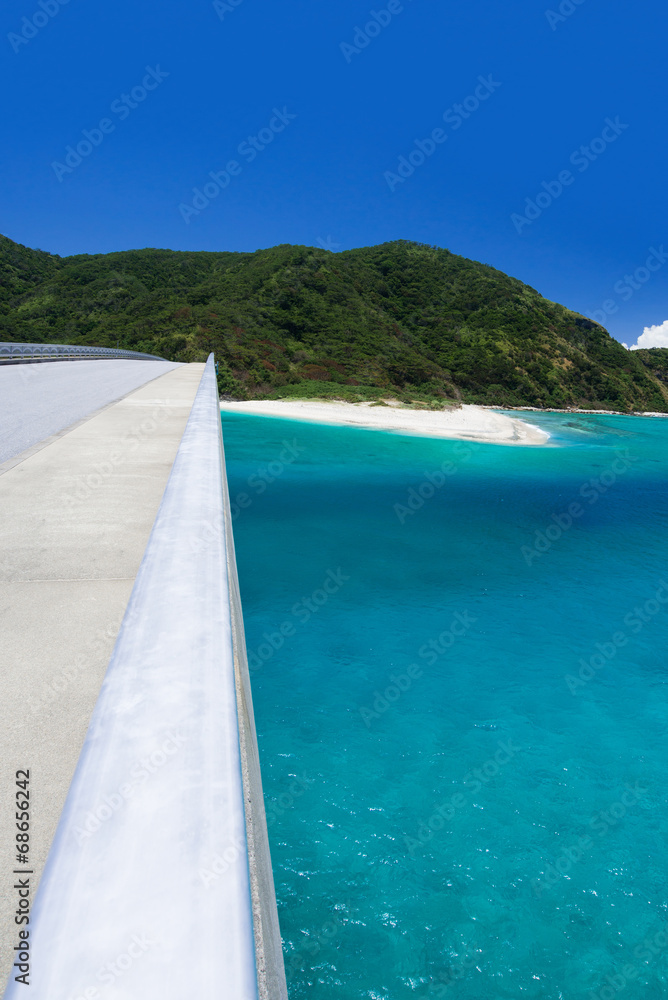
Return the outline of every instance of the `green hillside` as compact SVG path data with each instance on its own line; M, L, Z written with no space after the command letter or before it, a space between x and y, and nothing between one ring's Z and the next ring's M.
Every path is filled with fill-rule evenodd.
M646 352L628 352L596 323L544 298L528 286L488 266L455 255L446 250L403 241L334 254L315 248L285 245L252 253L176 252L152 249L62 258L24 248L0 236L0 340L119 346L182 361L202 360L213 349L219 361L221 391L236 397L289 396L391 397L432 402L455 400L500 405L573 406L622 410L668 410L668 390L662 385L666 369L655 363L644 365Z
M651 374L651 375L668 388L668 348L654 348L650 349L641 349L634 352L642 364Z

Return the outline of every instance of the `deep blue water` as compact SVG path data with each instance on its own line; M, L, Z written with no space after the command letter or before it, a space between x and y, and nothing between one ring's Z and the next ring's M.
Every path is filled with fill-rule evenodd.
M403 1000L407 998L589 1000L665 998L668 992L668 892L665 857L668 811L666 786L668 589L667 534L668 420L628 417L530 416L553 434L548 447L533 448L469 444L263 418L222 414L231 494L238 503L235 532L273 860L291 1000Z

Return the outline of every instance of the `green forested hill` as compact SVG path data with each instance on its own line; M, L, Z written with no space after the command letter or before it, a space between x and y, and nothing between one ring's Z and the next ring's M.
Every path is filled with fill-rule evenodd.
M668 348L653 348L651 349L641 349L634 352L643 365L651 374L655 378L661 383L668 387Z
M221 390L234 396L338 395L347 398L382 396L431 401L461 400L499 405L574 406L623 410L668 410L668 391L663 385L666 368L641 356L656 352L628 352L598 324L544 298L528 286L488 266L459 257L446 250L403 241L334 254L315 248L285 245L252 253L173 252L153 249L62 258L24 248L0 236L0 340L119 346L184 361L201 360L213 349L219 361Z

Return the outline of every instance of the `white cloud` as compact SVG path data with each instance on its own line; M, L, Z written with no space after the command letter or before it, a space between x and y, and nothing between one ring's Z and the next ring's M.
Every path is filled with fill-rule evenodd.
M645 328L642 335L638 339L637 344L630 347L631 350L644 349L659 347L668 348L668 319L660 325Z

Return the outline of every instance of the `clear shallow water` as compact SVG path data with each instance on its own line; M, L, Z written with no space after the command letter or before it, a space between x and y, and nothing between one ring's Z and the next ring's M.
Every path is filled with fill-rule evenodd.
M396 1000L446 996L460 1000L613 998L665 998L668 987L668 890L665 861L668 808L666 789L668 603L667 535L668 421L644 418L530 415L553 435L545 449L468 444L271 419L223 414L231 498L240 502L235 531L273 859L291 1000Z

